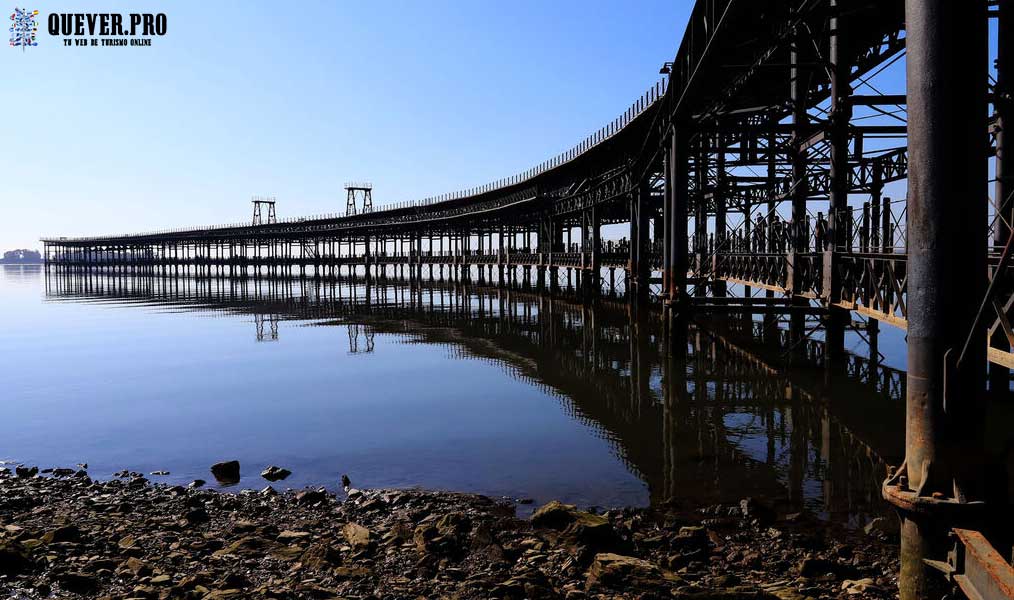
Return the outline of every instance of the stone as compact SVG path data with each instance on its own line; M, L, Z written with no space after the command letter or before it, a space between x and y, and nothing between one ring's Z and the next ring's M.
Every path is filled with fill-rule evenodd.
M166 476L170 475L170 471L160 470L156 470L158 471L154 471L150 472L150 475L155 476Z
M269 466L261 472L261 477L272 482L280 481L285 479L292 473L289 470L275 466Z
M71 525L67 525L48 532L41 538L42 542L46 544L66 542L76 542L80 540L81 536L81 532L77 526Z
M16 476L23 479L32 477L38 474L39 470L37 466L28 467L22 466L16 466L15 471Z
M300 541L311 536L310 532L300 531L284 530L277 536L276 541L283 543L290 543Z
M822 558L808 557L799 562L797 569L800 577L811 578L826 575L832 575L839 578L853 578L857 576L857 572L855 567Z
M842 582L840 589L850 595L855 595L869 593L883 593L884 589L876 585L873 579L869 578L865 578L857 580L846 580Z
M318 489L313 489L301 490L295 494L295 499L298 505L310 505L325 501L328 497L326 490L322 488Z
M238 483L240 479L240 462L235 460L216 463L210 467L211 472L218 482L224 484L231 484Z
M79 572L68 572L59 575L57 579L62 588L73 593L84 594L90 594L95 592L98 587L98 581L95 576L87 573Z
M130 557L120 565L119 570L132 573L136 577L144 577L149 575L152 573L152 569L146 563L135 557Z
M299 560L305 567L316 570L323 570L328 569L341 563L341 557L340 553L327 543L318 543L310 546L301 556Z
M629 589L656 588L663 585L678 583L678 578L671 574L664 573L661 569L652 563L642 559L611 553L600 553L595 555L594 559L586 574L586 588L604 587L618 589Z
M740 500L740 510L744 518L749 519L755 519L762 524L769 524L775 521L777 515L773 509L765 503L756 498L748 497Z
M189 488L194 489L199 488L205 485L207 481L200 479L194 479L188 486Z
M867 535L881 534L885 536L891 537L900 535L900 526L896 520L892 521L884 517L878 517L873 519L865 525L864 530Z
M587 564L594 554L626 550L625 545L606 517L585 511L578 510L575 506L553 501L535 511L531 518L533 526L544 528L556 533L553 537L555 543L563 546L582 563Z
M190 510L184 515L184 518L189 525L196 525L206 523L210 521L210 517L207 511L203 508L198 507Z
M245 536L226 547L214 552L213 556L224 556L228 555L243 556L260 556L264 554L264 550L268 547L268 543L264 540L258 537L252 536Z
M348 543L355 549L365 549L370 547L374 540L372 532L368 529L356 523L350 522L344 525L342 529L343 535Z
M561 503L561 502L554 500L537 509L532 515L530 519L533 526L538 527L546 527L552 529L563 529L571 523L574 519L574 515L577 511L575 506Z
M30 558L28 551L21 543L13 541L4 541L0 540L0 574L7 575L18 575L33 569L34 564Z

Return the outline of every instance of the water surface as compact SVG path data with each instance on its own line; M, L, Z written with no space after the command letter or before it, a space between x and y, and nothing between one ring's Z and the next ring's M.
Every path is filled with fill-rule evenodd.
M335 486L343 472L361 487L416 486L601 506L643 505L672 498L694 502L730 502L751 494L858 524L880 511L879 486L887 460L896 463L903 437L903 373L896 370L898 337L882 331L878 359L871 363L866 339L851 333L849 360L829 367L821 364L821 336L791 345L785 320L744 316L691 325L686 331L664 331L657 318L610 301L588 303L526 291L432 283L247 279L243 280L47 274L35 267L7 267L0 278L0 382L4 399L0 422L0 458L57 468L87 462L92 476L107 477L121 469L171 472L152 479L174 483L211 478L207 467L218 460L239 459L244 467L239 488L265 486L258 472L271 463L289 468L294 474L277 487ZM873 423L866 417L872 409L884 415Z

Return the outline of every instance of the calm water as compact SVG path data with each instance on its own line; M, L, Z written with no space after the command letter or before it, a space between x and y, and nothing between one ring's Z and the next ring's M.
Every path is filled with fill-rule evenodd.
M294 475L275 486L336 485L342 472L360 487L419 486L601 506L640 505L675 497L694 502L735 501L747 495L764 496L855 523L885 510L878 495L885 464L897 464L902 448L904 375L900 370L900 334L884 329L877 340L882 358L871 365L866 339L850 333L850 359L827 369L820 365L820 334L792 347L784 323L736 317L692 326L672 343L654 319L605 301L591 306L525 292L435 284L334 282L46 275L34 267L5 267L0 278L0 394L0 458L57 468L87 461L91 475L104 478L121 469L172 472L152 479L178 483L210 478L210 463L237 458L244 468L239 488L265 486L258 473L270 463L288 467Z

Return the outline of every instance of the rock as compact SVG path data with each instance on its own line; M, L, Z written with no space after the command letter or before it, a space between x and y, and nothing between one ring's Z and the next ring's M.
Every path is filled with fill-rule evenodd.
M885 536L891 537L900 535L900 527L896 520L892 521L884 517L878 517L873 519L865 525L864 530L867 535L881 534Z
M374 541L372 532L368 529L356 523L349 522L342 527L342 532L347 542L354 548L358 550L369 548Z
M71 476L75 474L75 470L67 468L55 468L52 472L55 477L67 477Z
M16 466L15 471L16 476L23 479L32 477L38 474L39 470L37 466L28 467L22 466Z
M832 575L839 578L853 578L857 576L856 568L852 566L821 558L810 557L804 559L799 563L797 568L800 577L805 577L810 578L825 575Z
M210 521L210 517L206 509L198 507L190 510L184 515L184 518L189 525L196 525L206 523Z
M341 563L341 554L327 543L318 543L310 546L300 557L300 561L305 567L316 570L323 570L328 569Z
M276 541L286 544L303 540L311 536L310 532L300 531L284 530L277 536Z
M617 589L650 589L673 584L679 581L674 575L665 573L655 565L645 560L611 553L600 553L595 555L594 559L586 575L586 588L591 589L599 586Z
M68 525L48 532L40 539L46 544L65 542L78 542L81 536L81 533L78 527L73 525Z
M574 506L552 501L535 511L531 519L533 526L545 528L558 533L554 537L554 542L563 546L582 563L587 564L594 554L626 550L622 540L605 517L588 512L577 510Z
M194 479L188 486L189 488L194 489L199 488L205 485L207 481L200 479Z
M444 514L437 521L436 528L440 535L460 538L465 536L471 531L471 521L467 515L459 512Z
M577 511L575 506L562 503L554 500L537 509L532 515L530 519L533 526L538 527L544 527L561 530L568 526L575 519L574 515Z
M774 522L777 516L774 510L770 506L755 498L749 497L740 500L740 510L744 518L749 519L755 519L765 525Z
M214 556L224 556L228 555L243 556L262 556L265 549L270 545L266 541L258 537L252 536L245 536L228 546L213 553Z
M231 484L238 483L240 479L240 463L234 460L217 463L211 466L211 472L217 481L222 484Z
M136 577L143 577L148 576L152 573L152 569L147 564L135 557L130 557L119 566L118 570L131 573Z
M125 550L137 546L137 540L132 536L125 536L118 541L118 546L121 550Z
M850 595L854 595L868 593L883 593L885 590L875 584L874 580L870 578L865 578L857 580L847 580L843 581L840 589Z
M90 594L95 592L98 587L98 582L95 576L87 573L79 572L68 572L59 575L57 579L63 589L72 592L80 594Z
M295 494L295 499L298 504L303 506L316 504L325 501L328 497L326 490L322 488L316 489L301 490Z
M351 481L349 477L345 474L341 475L341 481L342 487L347 493L351 487Z
M269 466L261 472L261 477L269 481L274 482L286 479L292 473L289 470L275 466Z
M160 470L156 470L158 471L154 471L150 472L150 475L155 476L166 476L170 475L170 471Z
M277 496L278 493L272 486L268 485L259 492L260 496L269 497Z
M0 540L0 574L5 575L17 575L32 570L34 566L28 551L21 543L13 541L6 541Z
M222 600L232 598L238 598L246 595L243 590L235 589L218 589L220 590L215 590L203 596L203 600Z

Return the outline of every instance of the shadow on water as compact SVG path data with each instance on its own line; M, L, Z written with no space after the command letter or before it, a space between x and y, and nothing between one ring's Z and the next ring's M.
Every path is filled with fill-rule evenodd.
M153 308L163 312L196 313L251 322L251 338L263 343L284 339L287 327L304 326L342 329L351 354L371 354L378 336L400 336L406 343L445 348L451 356L493 364L507 377L521 380L558 398L566 414L606 441L628 470L645 484L651 503L673 499L692 504L729 503L750 495L778 500L786 510L806 509L859 527L873 516L888 513L878 491L888 464L896 464L902 453L905 373L854 352L836 364L823 360L823 342L815 335L799 341L778 316L728 315L665 328L658 314L629 309L623 302L587 301L526 291L449 283L397 280L209 279L47 274L44 286L48 303L84 303Z

